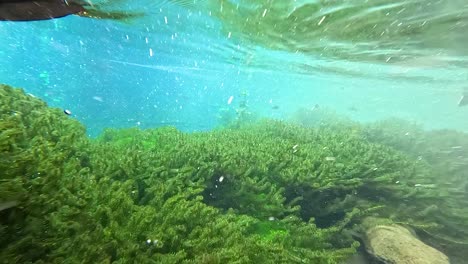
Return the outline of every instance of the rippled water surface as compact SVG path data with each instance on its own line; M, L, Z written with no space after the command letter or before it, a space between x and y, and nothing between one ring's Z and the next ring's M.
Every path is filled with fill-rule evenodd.
M79 119L85 122L94 134L107 126L131 126L137 124L147 127L162 124L178 124L181 129L208 129L216 125L217 111L225 106L230 95L236 97L243 91L248 91L251 109L263 116L284 117L301 107L326 106L360 121L368 121L394 116L424 123L427 127L468 129L467 108L458 107L457 103L467 85L468 4L463 0L440 1L360 1L356 0L348 1L188 0L168 1L93 1L92 7L104 10L121 11L138 16L125 20L107 20L70 16L60 19L26 23L5 22L0 24L0 33L3 37L0 47L2 66L0 72L3 82L27 88L31 92L57 106L73 109Z

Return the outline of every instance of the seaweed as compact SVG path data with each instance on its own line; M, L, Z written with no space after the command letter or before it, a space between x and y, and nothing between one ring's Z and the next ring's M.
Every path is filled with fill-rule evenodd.
M347 122L341 127L339 122L324 123L307 126L272 120L263 120L207 132L183 133L172 127L153 129L109 129L96 139L86 137L84 128L79 122L18 89L2 85L0 89L0 153L1 165L0 201L17 201L17 205L0 212L0 259L6 263L80 263L84 262L123 263L339 263L355 252L360 244L349 234L365 217L374 216L412 226L445 251L452 252L464 245L467 219L465 192L453 184L464 185L467 178L463 176L465 166L434 154L448 144L463 144L467 134L426 132L417 129L411 142L400 144L399 134L392 133L390 128L373 127ZM444 164L457 166L452 175L440 180ZM418 147L410 146L420 141Z

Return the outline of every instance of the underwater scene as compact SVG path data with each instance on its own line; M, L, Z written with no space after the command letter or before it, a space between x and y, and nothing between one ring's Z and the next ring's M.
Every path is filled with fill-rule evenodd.
M200 263L425 264L468 264L468 1L462 0L42 0L1 0L0 11L0 263Z

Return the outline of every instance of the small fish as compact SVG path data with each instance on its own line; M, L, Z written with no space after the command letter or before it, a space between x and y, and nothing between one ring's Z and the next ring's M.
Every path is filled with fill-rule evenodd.
M357 107L353 106L348 107L348 110L351 111L355 112L358 111Z
M8 201L6 202L0 202L0 211L1 211L14 207L18 204L16 201Z

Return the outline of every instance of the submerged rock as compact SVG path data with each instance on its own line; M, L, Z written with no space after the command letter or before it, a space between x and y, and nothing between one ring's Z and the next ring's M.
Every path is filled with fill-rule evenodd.
M446 255L424 243L413 235L410 231L402 226L393 224L391 225L378 225L368 229L365 234L364 242L367 250L370 254L378 260L386 264L448 264L449 260Z

